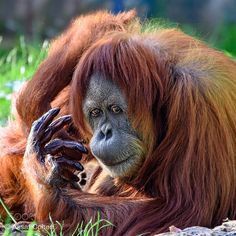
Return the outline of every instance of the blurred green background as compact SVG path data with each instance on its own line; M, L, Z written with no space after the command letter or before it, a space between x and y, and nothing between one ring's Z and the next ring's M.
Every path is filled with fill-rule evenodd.
M114 13L135 8L138 14L143 20L155 18L160 19L169 25L179 27L187 33L195 36L205 41L210 45L223 51L230 56L236 57L236 0L133 0L106 0L102 1L96 0L0 0L0 125L6 122L10 109L10 102L15 91L17 91L24 81L30 78L36 69L38 65L46 55L50 39L59 34L68 24L72 19L78 15L97 10L106 9Z

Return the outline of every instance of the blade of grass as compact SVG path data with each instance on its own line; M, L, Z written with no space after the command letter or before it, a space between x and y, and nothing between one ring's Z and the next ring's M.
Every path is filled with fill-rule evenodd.
M88 223L86 225L82 232L83 232L83 236L89 236L89 230L92 224L92 219L90 219Z
M50 236L57 235L56 233L56 229L55 228L54 223L50 214L49 213L49 218L51 223L50 232Z
M0 202L6 212L13 222L16 224L17 222L12 215L7 207L3 201L1 197L0 198Z
M81 233L83 226L83 222L82 220L81 224L77 224L77 225L74 231L71 236L75 236L76 234L76 232L78 236L81 235ZM78 234L79 234L80 235L78 235Z
M96 225L96 227L95 236L98 236L99 227L99 223ZM97 222L101 222L100 221L100 213L98 210L97 217Z
M59 235L62 236L63 236L63 232L64 222L61 223L57 221L56 222L59 226L60 227L60 231Z
M102 229L106 227L113 226L111 227L115 227L115 225L110 222L106 220L102 220L101 223L103 221L107 223L103 225L98 229L98 232Z

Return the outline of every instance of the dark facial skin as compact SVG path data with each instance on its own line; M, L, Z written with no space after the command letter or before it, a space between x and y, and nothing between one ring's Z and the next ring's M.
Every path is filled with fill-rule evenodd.
M90 142L90 147L93 154L104 169L113 177L132 177L138 170L142 163L145 155L143 150L142 143L137 134L132 127L127 114L127 103L125 97L117 85L110 81L96 75L93 75L91 79L83 105L83 110L89 124L93 132L93 136ZM83 167L79 162L82 157L82 153L87 153L86 149L81 143L74 141L57 139L53 139L54 134L72 123L72 117L69 115L61 117L55 120L54 119L58 114L61 109L55 108L50 110L32 124L31 132L30 132L24 159L26 160L34 154L43 171L39 175L42 181L46 182L47 184L62 187L69 184L73 187L78 188L85 184L85 173L81 173L80 179L76 172L83 171Z
M141 143L136 132L132 128L127 115L127 103L125 97L117 85L111 81L101 77L98 75L92 75L85 99L83 103L83 110L86 118L93 132L93 136L90 142L90 147L93 154L97 159L103 168L113 177L127 177L132 176L142 163L144 155Z

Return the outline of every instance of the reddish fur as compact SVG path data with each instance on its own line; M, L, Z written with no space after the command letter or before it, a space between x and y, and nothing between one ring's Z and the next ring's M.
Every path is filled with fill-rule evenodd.
M236 64L221 53L209 48L201 42L175 29L158 29L150 33L141 33L140 25L134 18L134 12L113 16L105 12L79 18L66 32L54 42L48 57L41 65L33 78L25 87L18 98L17 108L20 118L16 120L17 130L10 126L1 130L1 149L2 155L0 159L1 172L0 195L14 212L33 212L38 222L48 223L49 212L54 220L65 220L67 232L71 231L82 220L87 221L92 217L96 217L97 211L101 211L102 217L110 220L117 227L104 230L104 234L131 235L147 232L156 233L166 231L170 225L181 227L196 225L213 227L227 217L236 219L235 203L236 199ZM49 188L37 190L37 184L28 176L23 176L21 170L22 161L25 145L25 139L21 129L27 134L32 122L48 109L50 104L62 106L64 114L72 112L74 120L82 138L90 139L91 135L83 116L82 105L90 77L93 72L99 73L117 83L122 89L128 100L129 113L134 127L142 136L147 153L145 161L133 180L125 183L118 179L114 180L99 170L95 162L95 172L90 172L95 178L85 193L69 189L67 193ZM72 85L63 90L71 81L73 75ZM38 166L32 157L32 166ZM71 103L71 112L68 107L69 99ZM4 212L0 207L0 214ZM70 100L68 94L71 90Z

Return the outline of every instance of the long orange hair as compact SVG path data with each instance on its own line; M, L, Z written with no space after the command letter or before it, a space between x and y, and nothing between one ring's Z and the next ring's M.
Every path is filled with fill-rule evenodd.
M25 86L17 99L17 111L19 116L16 122L26 133L18 135L13 127L1 130L4 136L2 144L5 153L22 156L25 146L25 139L28 135L32 122L40 116L56 103L63 108L63 114L73 113L75 123L83 138L90 138L91 134L84 118L82 110L82 105L90 77L94 73L99 73L104 77L117 83L127 98L129 110L129 117L134 127L140 134L147 151L147 155L141 168L128 186L122 183L123 189L131 189L130 200L137 192L143 195L141 203L147 200L144 205L133 208L126 225L120 226L119 235L133 235L138 232L143 232L147 229L153 232L162 232L173 224L179 227L195 225L213 226L220 223L226 216L235 220L236 216L235 204L236 200L236 66L235 62L216 50L211 49L199 41L175 29L163 29L159 28L145 32L135 16L134 12L122 13L115 16L105 12L98 13L79 17L64 34L54 42L47 58L40 66L32 79ZM98 192L97 200L103 201L101 205L94 200L88 202L84 201L84 217L90 217L93 211L102 208L109 212L110 220L118 221L113 213L113 209L118 209L121 213L133 205L116 199L111 203ZM11 202L10 207L18 205L19 199L14 193L16 186L10 188L13 195L9 198ZM75 223L81 219L78 211L75 218L68 209L67 213ZM11 178L6 178L10 172L5 168L7 174L3 174L10 187L13 182ZM58 219L64 216L67 208L65 203L64 211L56 212ZM114 201L119 201L123 204L120 209L115 207ZM94 203L95 208L86 208L88 203ZM103 194L113 195L112 191ZM45 206L44 215L48 213ZM97 178L97 185L101 184ZM118 186L111 185L111 189ZM8 160L9 166L13 163ZM7 196L9 191L4 190ZM61 91L65 92L62 97Z
M152 197L157 197L165 203L165 211L176 216L186 210L186 223L192 220L193 213L197 224L206 225L220 223L223 218L236 216L235 207L236 193L236 66L234 62L215 50L207 48L204 44L188 36L177 30L161 30L154 33L132 34L123 32L106 35L90 47L82 57L77 66L73 77L71 98L72 110L75 123L80 130L82 134L89 137L89 133L83 113L82 106L90 78L93 73L97 73L117 83L127 98L129 110L129 116L135 129L142 134L143 141L147 146L149 151L141 169L132 184L142 190Z

